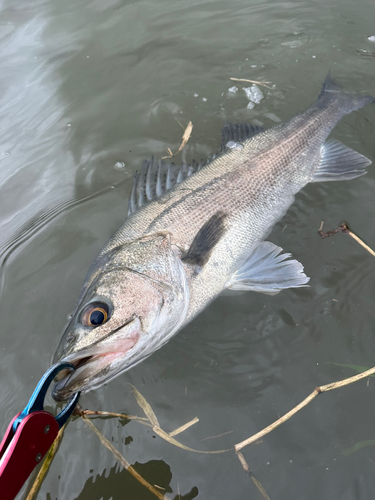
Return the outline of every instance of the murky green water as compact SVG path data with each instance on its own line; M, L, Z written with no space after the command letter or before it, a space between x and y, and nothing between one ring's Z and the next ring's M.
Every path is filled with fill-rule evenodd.
M314 101L329 68L343 87L358 93L375 93L375 45L366 38L375 34L373 1L310 2L138 1L99 0L78 2L2 0L0 10L0 244L39 210L69 196L81 200L104 189L102 193L63 212L13 251L3 267L0 305L1 331L0 431L2 436L11 418L23 408L40 376L49 367L55 347L73 309L88 266L105 241L124 220L133 175L145 158L162 156L179 147L183 127L191 119L194 132L183 154L186 160L204 158L218 150L223 121L254 121L267 127L291 117ZM310 289L290 290L273 297L253 293L221 297L160 351L116 380L80 399L84 408L141 414L128 383L134 384L154 408L163 430L171 431L198 415L200 422L177 437L188 447L206 451L228 448L268 425L305 398L316 386L356 374L355 370L338 365L374 366L374 259L345 234L321 241L316 231L323 219L328 230L344 220L374 248L375 244L374 208L375 170L370 168L369 175L350 182L308 185L268 238L302 261L311 280ZM283 426L243 452L255 476L260 480L272 500L329 498L333 500L372 498L375 487L375 448L367 445L350 454L343 453L361 441L373 444L375 400L373 378L321 396ZM196 454L174 447L137 422L122 425L116 420L94 421L103 433L150 483L165 488L170 498L229 499L262 498L233 451L220 455ZM53 499L147 499L154 498L125 472L81 420L71 422L38 498ZM332 135L370 158L375 158L374 136L375 108L370 106L343 119ZM230 81L232 77L273 82L271 90L263 87L264 99L251 110L241 84ZM234 84L240 89L234 95L227 92ZM116 162L125 162L124 168L115 168Z

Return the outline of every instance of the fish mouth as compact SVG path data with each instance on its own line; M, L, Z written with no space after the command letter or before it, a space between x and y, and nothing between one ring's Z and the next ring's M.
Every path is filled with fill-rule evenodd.
M74 393L79 392L84 393L94 389L118 375L125 369L130 352L137 343L140 337L140 322L137 317L131 324L131 332L127 331L125 338L120 338L124 336L120 331L115 335L105 339L90 347L84 348L61 359L60 362L69 362L75 367L75 371L62 370L56 378L57 382L52 391L52 397L57 401L67 401Z

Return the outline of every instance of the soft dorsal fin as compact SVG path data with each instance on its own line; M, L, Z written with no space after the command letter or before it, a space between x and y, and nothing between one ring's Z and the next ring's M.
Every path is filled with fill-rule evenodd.
M214 248L226 231L225 221L227 214L223 211L218 211L203 225L196 235L188 251L182 260L187 263L197 266L199 268L203 267L208 260Z
M222 151L226 150L228 142L237 143L243 143L248 139L260 133L264 132L264 128L245 123L238 123L226 122L223 126L221 134L222 134L221 152Z
M132 214L139 208L148 202L157 199L181 182L198 171L219 155L215 155L210 158L199 162L193 161L190 165L184 162L181 166L175 166L173 163L169 164L164 162L163 160L155 161L153 157L149 160L144 160L140 173L137 172L134 177L132 191L128 206L128 216ZM227 146L228 142L239 144L245 141L251 137L265 131L260 127L254 126L246 123L242 124L226 122L223 127L221 132L222 138L221 148L219 154L221 154L234 146Z

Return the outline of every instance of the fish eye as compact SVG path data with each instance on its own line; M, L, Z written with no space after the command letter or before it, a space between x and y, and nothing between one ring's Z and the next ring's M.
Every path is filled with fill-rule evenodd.
M96 327L101 325L105 323L109 318L109 308L106 303L98 302L94 302L96 303L91 303L86 306L83 310L81 314L81 323L85 326L90 327Z

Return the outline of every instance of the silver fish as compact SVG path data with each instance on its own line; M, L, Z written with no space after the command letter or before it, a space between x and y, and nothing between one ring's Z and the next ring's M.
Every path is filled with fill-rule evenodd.
M54 398L64 401L77 391L87 392L102 385L149 356L186 325L225 289L258 291L273 294L285 288L306 286L308 279L300 263L289 259L290 254L281 254L282 249L265 239L276 222L282 217L293 202L295 194L309 182L348 180L365 174L365 167L372 163L369 159L334 140L326 141L330 132L343 116L375 100L370 96L360 97L343 91L328 75L317 101L304 112L284 123L266 130L242 124L225 124L222 152L206 163L184 164L179 168L152 160L143 164L142 172L135 178L126 221L106 244L89 269L76 309L56 351L54 361L69 361L77 367L73 373L65 375L54 387ZM233 149L233 143L243 145Z

